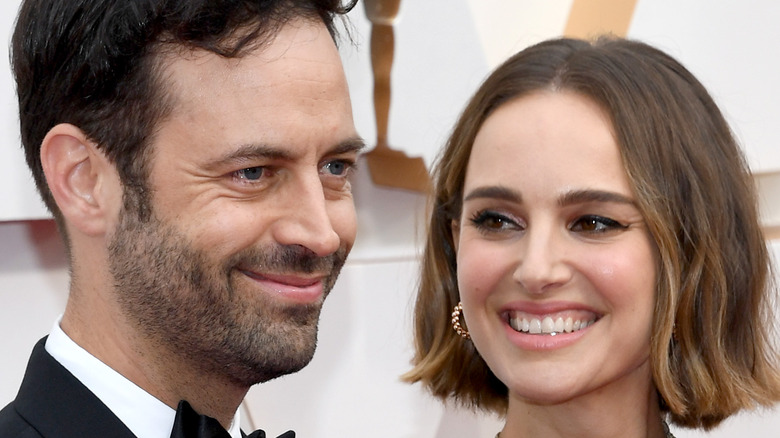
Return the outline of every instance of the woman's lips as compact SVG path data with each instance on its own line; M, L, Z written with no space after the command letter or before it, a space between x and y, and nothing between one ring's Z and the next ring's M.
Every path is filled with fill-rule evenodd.
M515 331L532 334L550 335L554 336L558 334L575 332L586 328L597 321L598 317L593 314L585 316L554 315L540 316L528 316L514 315L510 313L508 320L509 324Z
M599 321L603 315L588 306L572 302L555 302L539 303L517 302L506 306L500 313L508 336L516 345L526 350L549 350L565 347L581 339L591 326Z

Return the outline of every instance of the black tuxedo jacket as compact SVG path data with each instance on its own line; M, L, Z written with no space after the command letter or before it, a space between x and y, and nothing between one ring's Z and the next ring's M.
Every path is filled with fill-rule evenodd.
M124 438L136 438L129 429L89 390L46 351L44 338L35 345L27 367L17 398L0 411L0 438L103 438L107 437Z

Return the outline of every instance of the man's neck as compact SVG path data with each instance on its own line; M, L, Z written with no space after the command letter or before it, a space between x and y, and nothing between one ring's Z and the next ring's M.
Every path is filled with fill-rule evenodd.
M197 412L217 419L226 429L230 427L236 412L249 388L236 384L225 377L202 372L184 362L180 355L165 348L159 343L146 339L139 334L119 310L117 304L104 297L87 301L82 298L86 296L95 297L99 294L88 294L71 293L61 324L63 331L77 344L101 361L150 394L175 410L180 400L187 400Z

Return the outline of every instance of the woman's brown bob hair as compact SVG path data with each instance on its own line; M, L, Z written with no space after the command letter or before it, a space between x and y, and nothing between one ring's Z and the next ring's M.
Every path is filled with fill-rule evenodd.
M540 90L568 90L597 102L609 114L626 172L657 250L658 285L651 350L653 377L664 410L669 412L671 421L681 426L711 428L740 409L772 404L780 399L780 376L777 351L773 342L772 287L769 254L759 225L754 187L743 156L725 120L710 95L694 76L672 57L641 42L604 37L594 42L566 39L543 42L514 55L489 76L465 108L436 166L434 196L415 312L415 367L404 377L409 382L422 382L434 395L469 406L504 414L508 398L507 387L494 376L471 342L460 338L450 326L450 313L459 300L451 223L460 216L466 169L474 139L486 118L503 103Z

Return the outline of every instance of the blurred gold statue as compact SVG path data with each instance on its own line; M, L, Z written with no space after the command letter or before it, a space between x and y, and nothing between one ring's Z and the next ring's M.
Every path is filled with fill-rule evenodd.
M399 12L400 0L364 0L365 13L372 24L370 45L371 49L371 57L374 79L374 101L377 135L377 146L366 155L368 166L373 180L375 184L425 192L429 185L428 172L421 157L410 158L402 152L391 149L388 144L388 124L391 95L391 73L394 55L394 35L393 24Z

